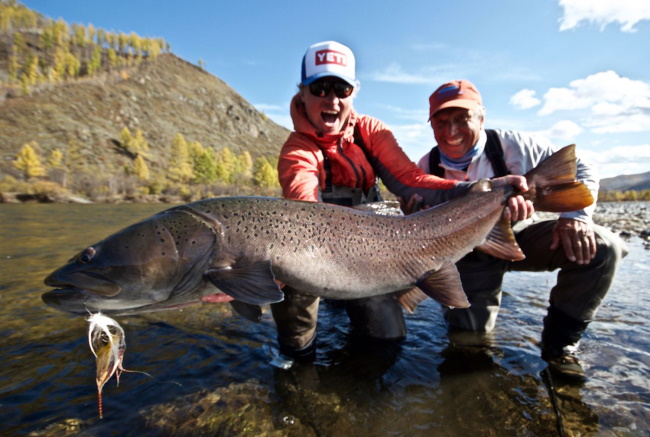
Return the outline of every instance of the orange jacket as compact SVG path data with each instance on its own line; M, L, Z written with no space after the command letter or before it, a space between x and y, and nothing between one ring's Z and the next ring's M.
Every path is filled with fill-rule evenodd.
M366 192L375 182L375 177L379 176L391 193L408 200L415 193L422 195L427 205L435 205L465 191L469 185L458 181L448 180L424 173L407 157L386 125L378 119L358 114L353 109L348 124L341 133L334 135L321 135L307 117L303 104L297 94L292 100L290 111L295 131L291 133L281 149L278 165L279 178L284 197L298 200L319 201L319 192L326 187L326 175L324 167L324 153L330 158L332 185L361 188ZM352 142L356 123L370 157L370 163L361 148Z

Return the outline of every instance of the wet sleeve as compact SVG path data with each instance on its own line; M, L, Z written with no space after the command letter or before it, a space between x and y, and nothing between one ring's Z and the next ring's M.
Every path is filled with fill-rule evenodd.
M408 199L414 194L418 194L423 198L426 205L433 206L449 200L466 192L472 184L452 180L448 180L424 173L416 164L412 162L401 148L391 131L379 120L374 119L367 124L366 134L368 138L364 140L371 156L373 168L391 193L404 199Z

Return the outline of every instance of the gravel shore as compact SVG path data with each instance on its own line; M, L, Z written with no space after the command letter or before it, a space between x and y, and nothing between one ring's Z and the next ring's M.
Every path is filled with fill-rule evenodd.
M598 203L596 209L594 216L594 222L611 230L615 233L619 234L624 237L638 236L650 243L650 202L608 202Z

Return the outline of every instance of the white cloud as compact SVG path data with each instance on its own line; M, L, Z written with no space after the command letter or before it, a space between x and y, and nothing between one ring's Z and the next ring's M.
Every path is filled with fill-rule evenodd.
M603 151L598 152L582 149L580 153L587 159L597 165L601 178L612 177L625 174L638 174L650 171L650 142L649 144L630 146L619 146Z
M377 72L372 75L372 79L377 81L406 84L428 84L432 83L432 78L429 76L418 74L406 73L398 63L391 63L385 70Z
M574 140L577 136L583 132L583 129L579 125L572 121L568 120L563 120L554 124L551 128L544 132L544 135L549 137L554 138L570 141Z
M518 109L529 109L533 107L537 106L542 102L537 98L535 96L535 90L523 89L512 96L509 102L513 106Z
M560 20L560 31L572 29L580 25L583 20L599 25L601 31L610 23L620 23L622 32L636 32L634 26L641 21L650 19L650 2L647 0L560 0L559 5L563 7L564 11L563 15Z
M551 88L544 96L544 103L538 114L544 116L563 110L586 111L582 124L597 133L632 132L638 132L650 130L650 84L645 82L622 77L613 71L606 71L570 82L569 88Z

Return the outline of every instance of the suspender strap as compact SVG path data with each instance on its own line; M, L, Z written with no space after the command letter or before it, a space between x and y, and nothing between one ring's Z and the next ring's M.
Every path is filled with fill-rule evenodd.
M507 168L502 147L498 135L495 130L486 130L487 138L485 152L492 165L496 177L502 177L510 174L510 172Z
M510 174L505 161L503 150L498 135L495 130L486 130L487 138L485 148L485 152L493 168L496 177L506 176L506 175ZM444 178L444 168L440 167L440 153L438 145L431 150L429 157L429 173L439 177Z
M439 166L441 160L439 148L440 147L436 146L431 150L429 157L429 173L433 175L437 176L441 178L444 178L445 169Z

